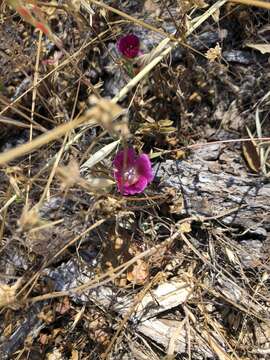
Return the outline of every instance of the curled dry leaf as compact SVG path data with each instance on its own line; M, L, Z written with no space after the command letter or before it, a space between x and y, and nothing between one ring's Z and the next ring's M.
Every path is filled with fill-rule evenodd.
M21 279L22 280L20 277L14 285L10 286L5 284L0 284L0 308L8 305L15 302L16 298L16 292L21 283Z
M71 356L71 360L79 360L79 352L78 351L73 349L72 352Z
M57 10L57 6L58 4L56 0L51 0L50 2L45 5L47 6L42 6L40 7L44 14L48 15L49 19L52 19L54 14L55 14Z
M149 267L145 261L139 259L135 265L134 266L132 270L127 273L127 280L138 285L143 285L148 277L149 273Z
M183 233L188 233L192 231L190 222L183 222L185 223L181 223L179 227L180 231Z
M162 134L169 134L175 132L176 132L177 129L173 126L173 121L169 119L163 119L165 120L160 120L156 122L152 123L147 122L143 123L137 131L136 134L146 134L151 133L151 134L155 133Z
M211 48L206 52L206 56L209 61L209 62L213 62L220 59L221 57L221 50L222 50L219 44L218 44L214 47L216 48Z
M253 172L258 173L260 172L261 168L261 163L258 148L255 142L251 139L250 141L247 141L243 143L242 147L244 159L245 159L248 166Z

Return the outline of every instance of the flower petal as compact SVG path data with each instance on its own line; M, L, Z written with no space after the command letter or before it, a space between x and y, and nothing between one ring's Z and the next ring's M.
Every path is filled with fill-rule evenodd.
M141 176L138 181L134 184L130 185L124 184L122 191L122 194L125 195L132 195L143 192L145 188L146 188L148 183L146 178L143 176ZM121 189L118 190L121 191Z
M128 58L132 58L137 57L140 49L140 40L136 35L132 34L127 34L129 35L124 36L118 40L117 45L118 51L124 56Z
M147 179L147 183L149 183L153 180L154 176L151 165L151 162L148 155L146 154L142 154L137 158L136 163L136 167L139 174L139 175L143 176Z
M129 167L133 165L135 161L136 157L136 154L134 149L132 148L128 148L127 150L123 150L118 152L114 160L113 159L113 164L115 168L115 171L119 171L121 173L123 172L124 168L125 152L127 152L127 162L126 166Z

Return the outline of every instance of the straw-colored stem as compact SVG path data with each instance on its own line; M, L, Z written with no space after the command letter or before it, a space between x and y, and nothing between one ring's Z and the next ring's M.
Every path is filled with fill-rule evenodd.
M257 0L230 0L230 2L237 3L237 4L241 4L249 6L253 6L266 9L270 9L270 3L268 2Z

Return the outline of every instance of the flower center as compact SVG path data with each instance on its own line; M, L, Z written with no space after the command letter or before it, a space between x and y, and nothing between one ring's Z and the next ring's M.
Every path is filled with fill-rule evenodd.
M132 185L136 183L139 179L139 176L135 167L130 167L124 172L123 176L124 182L128 184L128 185Z

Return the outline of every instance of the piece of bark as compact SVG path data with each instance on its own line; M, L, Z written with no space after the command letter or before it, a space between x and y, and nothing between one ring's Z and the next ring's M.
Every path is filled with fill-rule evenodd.
M234 227L240 228L264 237L268 237L270 229L270 180L262 176L249 173L241 154L240 150L214 144L204 146L194 151L186 160L180 161L169 160L163 163L157 168L156 175L161 187L167 186L175 188L182 193L184 205L179 215L195 216L196 217L216 217L225 224Z

